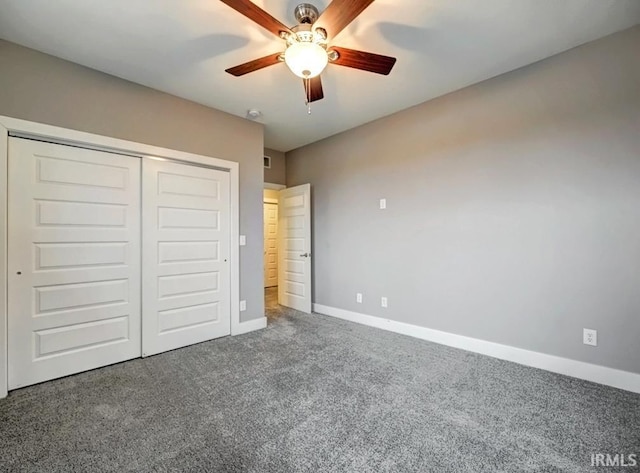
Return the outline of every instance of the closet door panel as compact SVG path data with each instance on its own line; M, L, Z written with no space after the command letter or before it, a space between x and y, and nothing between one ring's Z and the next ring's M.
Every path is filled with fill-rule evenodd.
M230 334L230 278L229 259L230 217L229 174L223 171L150 158L143 161L143 357Z
M141 356L140 273L140 159L74 147L10 137L9 146L9 300L9 389L16 388Z

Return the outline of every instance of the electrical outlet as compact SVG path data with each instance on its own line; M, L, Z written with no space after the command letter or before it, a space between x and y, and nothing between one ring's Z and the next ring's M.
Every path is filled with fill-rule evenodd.
M388 307L388 302L387 297L381 297L381 307L386 308Z
M246 300L241 300L239 306L239 310L242 311L246 311Z
M583 344L587 345L596 346L597 346L597 330L584 328L583 331Z
M363 301L363 297L361 293L357 293L356 296L356 302L358 303L362 303Z
M383 198L379 200L380 209L386 209L387 201L386 203L386 198Z
M240 235L239 238L239 245L241 246L245 246L246 244L246 236L244 235Z

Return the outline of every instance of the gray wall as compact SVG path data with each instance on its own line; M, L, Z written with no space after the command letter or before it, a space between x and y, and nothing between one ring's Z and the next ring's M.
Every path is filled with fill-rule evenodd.
M263 126L258 124L50 56L4 41L0 41L0 115L4 115L183 151L215 157L240 163L240 232L247 235L247 246L241 248L241 298L247 300L247 311L240 314L242 321L264 316L263 285L262 191L263 187Z
M271 156L271 169L264 168L264 182L284 185L286 181L285 168L285 153L267 148L264 149L264 156Z
M312 183L314 258L314 298L317 303L633 372L640 373L640 41L640 27L628 30L291 152L287 153L287 186ZM598 329L599 347L582 345L582 327ZM378 210L379 198L387 198L388 210ZM380 308L380 296L389 297L389 309ZM364 304L355 304L356 291L364 294Z

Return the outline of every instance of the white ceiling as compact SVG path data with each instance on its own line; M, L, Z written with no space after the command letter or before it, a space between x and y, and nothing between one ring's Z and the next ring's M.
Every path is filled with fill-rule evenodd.
M640 0L377 0L334 40L332 44L397 57L396 66L388 77L332 65L322 75L325 98L312 104L312 113L308 116L304 101L304 91L301 81L280 64L237 78L223 72L227 68L283 49L282 41L217 0L0 0L0 37L80 64L243 117L249 108L262 111L265 128L265 147L287 151L483 80L526 65L584 43L640 23ZM288 25L295 25L293 10L299 0L254 0L257 4ZM330 0L306 0L322 11Z

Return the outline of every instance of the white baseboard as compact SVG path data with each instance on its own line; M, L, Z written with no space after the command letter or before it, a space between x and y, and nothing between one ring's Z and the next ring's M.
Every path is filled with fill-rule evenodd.
M469 351L581 379L633 392L640 393L640 374L633 373L583 362L491 342L414 325L327 306L319 304L313 304L313 312L373 327Z
M261 318L254 319L244 322L239 323L235 330L234 329L232 335L239 335L262 329L266 328L267 324L267 317L259 317Z

